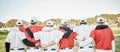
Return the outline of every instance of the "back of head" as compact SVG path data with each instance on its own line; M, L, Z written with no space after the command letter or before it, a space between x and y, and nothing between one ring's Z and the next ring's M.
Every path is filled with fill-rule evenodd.
M85 19L81 19L80 21L80 25L84 24L85 26L87 24L87 20Z
M37 20L37 18L35 17L31 17L31 19L30 20L32 25L36 24Z
M97 20L96 20L99 25L104 24L105 20L103 17L98 17Z
M98 19L97 17L97 22L98 24L95 29L98 30L96 29L101 29L108 28L108 26L104 24L105 20L103 17L99 17Z
M47 22L46 26L49 27L53 27L54 23L51 21L47 21Z
M17 20L16 23L17 28L18 27L23 26L23 24L22 20Z

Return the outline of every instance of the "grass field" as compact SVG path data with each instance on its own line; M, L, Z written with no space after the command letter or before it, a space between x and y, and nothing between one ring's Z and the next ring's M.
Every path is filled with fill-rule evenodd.
M0 32L0 52L5 52L5 48L4 45L7 34L7 32ZM115 35L116 48L116 52L120 52L120 30L113 30L113 31Z

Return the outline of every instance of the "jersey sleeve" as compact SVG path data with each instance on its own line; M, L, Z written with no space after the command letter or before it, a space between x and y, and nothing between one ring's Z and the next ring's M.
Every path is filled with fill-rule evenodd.
M19 27L19 29L21 32L25 32L25 27Z
M38 31L42 31L43 27L44 26L38 26Z
M111 40L114 40L115 38L113 33L111 29L109 28L111 35Z
M75 32L73 32L73 39L74 37L75 39L78 34Z
M94 40L95 38L95 30L92 30L90 34L90 38L91 36Z

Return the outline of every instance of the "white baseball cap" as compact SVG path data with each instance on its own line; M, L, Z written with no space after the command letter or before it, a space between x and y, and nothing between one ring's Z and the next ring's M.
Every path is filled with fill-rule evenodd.
M16 25L23 25L23 24L22 20L18 20L17 22L16 20Z
M33 23L37 22L37 18L35 17L31 17L31 23Z
M80 23L84 23L88 21L86 19L82 19L81 18Z
M106 20L102 17L98 17L100 18L97 18L97 22L104 22Z
M68 20L64 19L62 19L61 22L61 24L67 23L68 25Z
M48 21L46 25L54 25L52 21Z

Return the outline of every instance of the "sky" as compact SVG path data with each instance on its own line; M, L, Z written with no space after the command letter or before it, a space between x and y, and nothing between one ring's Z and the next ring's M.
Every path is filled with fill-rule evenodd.
M120 13L120 0L0 0L0 21L6 23L8 20L13 19L18 19L22 20L29 21L30 18L34 16L38 18L39 19L37 20L44 21L51 18L62 18L71 19L69 18L80 19L82 16L82 18L85 17L83 18L93 17L97 15L104 14L104 13L107 14L116 14Z

